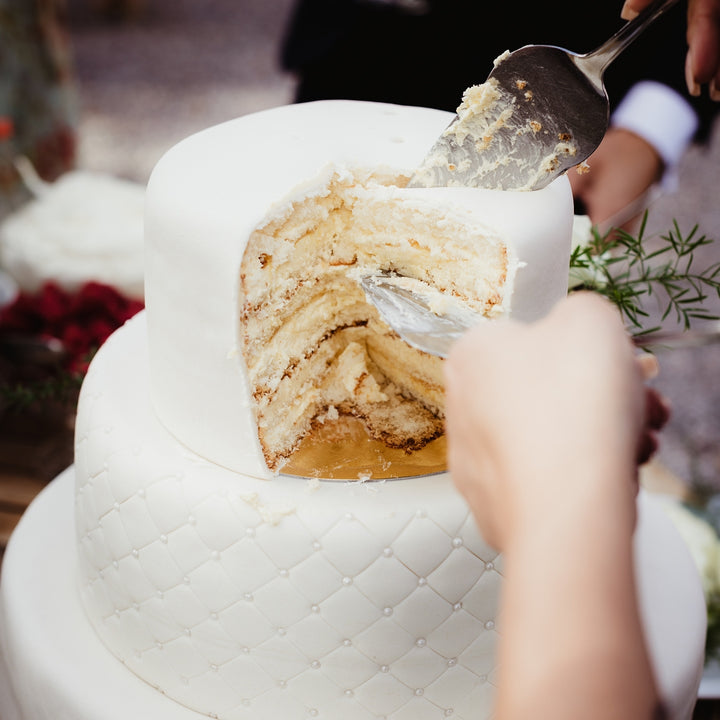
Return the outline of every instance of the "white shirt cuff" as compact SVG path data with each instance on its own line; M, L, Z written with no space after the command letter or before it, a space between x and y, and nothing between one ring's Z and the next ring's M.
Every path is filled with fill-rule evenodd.
M611 125L631 131L644 139L655 148L665 163L666 174L673 175L680 160L691 141L698 127L699 121L694 109L679 93L665 85L654 81L643 81L634 85L620 103L611 117Z

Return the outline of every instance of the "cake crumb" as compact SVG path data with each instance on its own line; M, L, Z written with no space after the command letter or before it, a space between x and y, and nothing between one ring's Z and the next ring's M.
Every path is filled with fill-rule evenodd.
M367 366L367 354L365 348L356 342L350 342L343 351L338 360L338 367L343 383L350 394L357 396L370 403L380 403L388 400L388 396L383 392L375 379L370 373Z
M334 421L339 418L339 412L337 408L333 405L329 405L325 413L317 416L317 421L322 424L326 422Z
M588 163L585 161L583 161L576 166L576 172L579 174L585 174L590 171L590 167Z
M493 66L496 67L507 58L510 56L510 51L506 49L505 51L495 58L493 62Z

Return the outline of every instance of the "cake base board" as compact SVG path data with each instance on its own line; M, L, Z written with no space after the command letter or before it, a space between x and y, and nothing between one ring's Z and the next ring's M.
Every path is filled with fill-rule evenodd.
M5 720L124 720L131 717L151 717L155 720L199 720L205 716L175 703L135 676L103 646L85 617L76 584L76 563L73 517L74 474L71 467L52 482L33 502L13 535L4 560L0 599L0 716ZM703 650L706 624L704 600L697 571L688 550L655 498L642 491L639 498L639 521L635 539L635 555L642 618L659 685L668 702L671 719L686 720L691 717L703 671Z

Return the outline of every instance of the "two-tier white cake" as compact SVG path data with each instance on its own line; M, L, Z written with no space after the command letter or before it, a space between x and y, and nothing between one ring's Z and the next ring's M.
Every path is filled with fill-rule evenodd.
M157 166L148 188L146 212L146 311L117 332L97 354L83 387L77 416L75 520L80 594L86 618L120 668L156 688L166 705L226 720L313 718L357 720L490 717L496 675L495 648L502 560L480 537L467 507L445 471L418 475L424 455L441 440L443 415L441 362L405 345L367 304L357 282L361 275L389 269L461 300L490 318L542 316L566 291L572 217L569 183L564 177L538 193L508 193L459 188L405 189L404 182L451 118L438 111L354 102L329 102L278 108L200 132L172 149ZM327 480L320 466L298 464L297 457L331 427L332 445L352 468L343 480ZM671 682L672 707L687 709L697 685L702 649L696 644ZM358 435L343 435L349 416L377 446L395 448L373 463L358 454Z

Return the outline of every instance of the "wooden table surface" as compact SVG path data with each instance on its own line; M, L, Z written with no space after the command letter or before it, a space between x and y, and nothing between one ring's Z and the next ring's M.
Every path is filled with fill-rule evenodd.
M11 533L25 509L42 488L71 463L73 458L73 414L64 407L44 407L21 412L9 410L0 413L0 556L4 549Z

